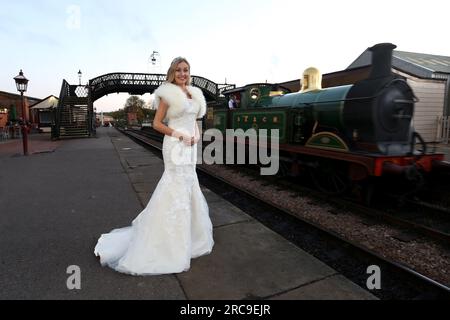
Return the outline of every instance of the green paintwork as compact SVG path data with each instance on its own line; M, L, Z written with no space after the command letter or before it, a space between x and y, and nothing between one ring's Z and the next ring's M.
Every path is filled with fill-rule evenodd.
M344 101L352 85L328 88L321 90L304 93L294 93L272 98L272 107L283 106L290 106L294 108L307 108L311 109L311 113L312 119L306 119L314 123L317 121L320 126L330 127L335 128L339 131L344 131L344 125L342 115Z
M286 140L286 126L287 112L288 110L284 108L278 110L274 109L267 109L261 110L257 109L237 110L233 111L232 120L232 128L236 129L239 128L243 129L245 131L251 128L257 129L267 129L268 136L270 136L270 129L279 129L279 135L280 143L284 143Z
M270 84L253 84L255 85L250 85L246 87L241 94L241 107L245 109L258 108L268 107L272 105L272 101L273 97L269 96L272 90L279 90L283 91L284 90L274 88L274 85ZM259 93L256 98L252 98L254 90Z
M213 114L214 114L213 128L215 128L219 130L223 133L225 133L225 131L227 124L227 110L225 109L216 109Z
M214 109L214 127L225 133L228 120L230 129L241 129L245 131L251 128L262 129L279 129L280 143L305 144L312 135L315 127L317 132L323 131L340 132L345 131L342 115L344 106L344 101L352 85L336 87L304 93L290 93L279 96L270 97L271 90L281 90L276 85L268 84L253 84L242 88L239 92L240 99L239 108L232 111L220 108ZM331 144L331 148L340 149L343 143ZM228 113L231 118L226 118ZM319 142L315 142L318 147Z

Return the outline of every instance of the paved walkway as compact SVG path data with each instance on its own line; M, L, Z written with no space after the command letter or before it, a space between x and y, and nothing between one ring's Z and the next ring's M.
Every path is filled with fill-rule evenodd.
M63 141L51 141L50 133L46 133L44 134L32 134L28 136L28 151L30 155L41 153L52 152L58 148ZM21 156L23 155L23 142L22 138L16 138L14 139L0 140L0 157Z
M359 287L320 261L303 251L209 190L203 189L208 202L213 223L215 245L212 254L192 260L190 271L175 275L137 277L121 274L100 265L93 252L98 236L112 229L129 225L146 204L163 171L162 160L112 128L100 128L97 138L74 139L55 142L36 139L30 142L31 149L53 151L33 154L27 157L19 156L20 149L7 144L0 144L0 299L247 299L375 299L369 292ZM68 290L66 283L68 278L67 267L77 265L81 271L81 290Z

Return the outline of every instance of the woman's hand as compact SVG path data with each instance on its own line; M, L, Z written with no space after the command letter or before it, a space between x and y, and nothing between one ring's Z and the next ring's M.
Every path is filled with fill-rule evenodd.
M191 143L192 145L197 144L200 140L200 136L198 130L199 129L197 129L194 136L191 137Z
M184 143L185 145L189 146L193 145L193 139L195 138L190 136L175 130L174 129L171 135L172 137L176 138L180 141Z
M197 144L199 142L200 138L199 136L194 136L190 139L192 140L192 144Z
M183 133L170 128L164 124L162 122L166 115L169 105L162 99L161 99L153 121L153 128L159 132L166 135L174 137L183 142L186 146L191 146L195 144L199 141L201 137L200 135L198 126L196 121L195 128L195 132L194 136L187 135Z

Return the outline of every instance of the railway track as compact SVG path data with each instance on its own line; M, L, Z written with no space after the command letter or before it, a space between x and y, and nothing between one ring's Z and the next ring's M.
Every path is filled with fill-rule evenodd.
M373 293L382 299L450 299L450 288L416 271L409 267L386 258L356 242L346 239L334 232L326 229L315 223L298 217L293 212L267 199L263 199L256 193L251 190L244 190L238 185L219 176L207 166L197 166L201 183L213 191L222 195L228 200L285 237L303 248L308 247L308 251L364 288L367 276L361 266L378 265L383 271L383 288ZM450 244L449 235L396 217L385 213L356 204L348 200L340 199L334 199L327 197L327 201L331 201L340 206L345 206L364 214L390 221L392 223L407 227ZM147 147L161 150L162 146L160 136L135 130L120 131ZM252 203L251 209L247 207L245 203ZM282 184L281 189L292 185ZM318 192L315 196L323 198ZM308 194L315 193L309 189Z
M345 208L361 214L385 221L390 224L406 229L411 232L417 233L426 236L442 243L447 246L450 246L450 215L448 214L448 209L418 200L409 199L404 201L406 204L398 205L396 196L392 197L392 202L377 202L373 207L369 207L356 202L354 198L325 195L315 190L287 181L277 181L277 184L281 184L286 189L295 190L299 193L307 193L320 200L341 208Z

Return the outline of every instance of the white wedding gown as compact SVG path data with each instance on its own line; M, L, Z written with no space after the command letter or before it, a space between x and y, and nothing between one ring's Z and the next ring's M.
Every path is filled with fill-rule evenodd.
M197 157L197 145L187 146L175 138L165 135L163 143L163 155L165 170L145 209L132 221L132 225L121 229L115 229L107 234L102 234L94 250L95 255L100 256L100 262L120 272L135 275L150 275L177 273L189 270L191 259L210 253L214 244L208 206L200 188L195 168ZM195 132L195 124L197 112L193 107L192 101L188 100L182 116L169 120L168 126L176 130L193 136Z

